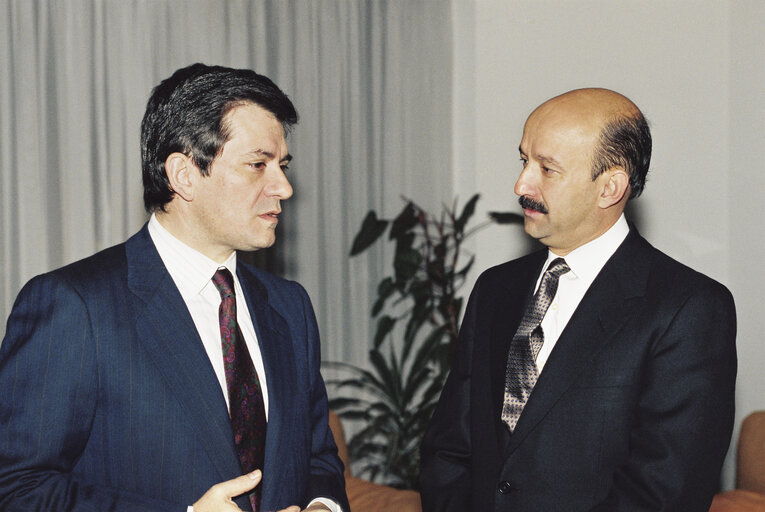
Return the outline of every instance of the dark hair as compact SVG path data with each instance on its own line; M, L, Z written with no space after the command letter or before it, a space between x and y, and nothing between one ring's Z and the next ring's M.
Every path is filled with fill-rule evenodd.
M147 211L163 210L174 194L171 189L164 165L168 156L176 151L190 156L205 177L209 172L209 166L220 152L230 136L225 116L234 108L245 103L254 103L273 114L283 124L286 133L298 120L298 114L288 97L268 78L248 69L235 69L198 63L178 70L155 87L147 104L141 127L141 152L145 207Z
M620 116L606 123L600 134L598 143L594 151L593 166L593 180L611 167L622 167L628 174L631 191L629 199L638 197L642 193L650 164L652 144L650 130L647 122L643 115L639 112L635 115Z

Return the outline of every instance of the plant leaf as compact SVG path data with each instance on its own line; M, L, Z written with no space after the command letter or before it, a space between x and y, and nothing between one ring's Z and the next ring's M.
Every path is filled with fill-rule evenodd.
M471 218L475 211L476 204L481 194L474 194L470 199L463 208L462 212L455 222L454 229L456 233L462 233L469 219Z
M428 368L420 368L420 370L416 372L411 372L402 393L402 401L405 403L411 403L415 396L431 373Z
M389 235L389 239L391 240L399 238L405 234L418 223L417 209L412 201L408 201L404 208L394 220Z
M449 326L445 324L433 330L423 341L415 354L414 360L412 364L412 372L415 373L432 361L434 352L439 345L443 343L444 334L447 330Z
M391 277L385 277L378 285L377 291L378 295L371 312L373 318L377 316L384 307L387 300L395 291L396 287Z
M416 302L406 326L403 340L402 357L402 364L405 363L412 348L415 344L417 334L433 311L432 306L425 302Z
M349 386L359 390L365 390L373 394L384 401L390 400L387 389L386 384L371 372L348 364L343 364L355 373L360 377L339 381L335 379L327 382L337 388Z
M416 249L406 248L407 249L397 250L395 255L394 266L396 280L399 286L413 278L421 268L422 258L421 254Z
M396 321L395 319L387 315L383 315L378 321L374 339L374 345L373 345L375 349L379 348L387 336L391 331L395 325Z
M336 411L339 416L344 419L354 421L358 421L360 420L367 421L369 417L368 411L364 410L345 410L343 411Z
M383 234L389 223L389 221L377 218L377 214L374 210L370 210L364 219L361 227L359 231L356 235L353 241L350 256L356 255L364 251L370 246Z
M413 279L409 287L408 291L415 304L430 302L434 294L432 287L432 282L428 279Z
M362 402L360 399L354 398L347 398L339 397L328 400L329 408L337 412L341 409L345 409L349 407L356 406L360 406Z
M466 275L469 271L473 264L475 260L475 256L473 255L465 266L454 274L454 277L462 277Z
M383 390L392 404L398 404L397 387L392 369L379 350L375 349L370 350L370 362L379 375L380 379L384 385Z

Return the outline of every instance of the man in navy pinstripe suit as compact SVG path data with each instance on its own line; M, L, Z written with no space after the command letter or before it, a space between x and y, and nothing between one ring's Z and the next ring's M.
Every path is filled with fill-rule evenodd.
M128 241L68 266L34 278L21 291L9 319L0 352L0 511L207 511L252 510L246 493L261 486L260 511L349 510L344 489L343 470L328 425L326 392L319 372L320 352L315 316L305 290L300 286L236 261L236 250L252 251L272 245L282 202L293 194L285 173L290 159L284 133L298 118L292 103L269 79L250 71L194 64L177 72L154 89L142 125L144 200L152 219ZM264 467L242 476L229 418L218 317L220 296L210 278L222 267L231 272L238 305L236 317L261 385L267 421Z

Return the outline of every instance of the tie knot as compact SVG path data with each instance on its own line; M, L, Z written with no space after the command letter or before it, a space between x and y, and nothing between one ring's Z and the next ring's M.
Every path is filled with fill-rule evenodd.
M212 280L216 288L219 292L222 298L235 296L233 280L233 276L229 270L225 268L219 268L212 278Z
M558 277L570 271L570 268L567 264L563 258L557 258L552 261L547 270L546 273L550 274L556 277Z

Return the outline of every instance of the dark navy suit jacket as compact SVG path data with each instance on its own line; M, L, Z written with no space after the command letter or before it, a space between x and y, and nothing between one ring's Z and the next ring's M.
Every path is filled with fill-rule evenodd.
M719 472L730 441L734 414L734 390L736 371L734 300L725 287L667 257L651 246L633 229L599 273L561 334L512 434L500 422L508 348L547 256L546 249L488 270L476 282L461 329L454 363L422 447L421 491L425 512L567 512L590 511L617 512L707 512L718 484Z
M79 262L32 279L19 294L8 322L6 335L0 348L0 511L70 511L183 512L212 485L241 475L223 394L184 301L165 268L145 227L128 241ZM270 400L262 499L263 511L277 510L322 496L333 498L348 512L342 469L328 424L326 391L319 371L320 357L318 330L310 301L302 287L240 263L236 266L263 355ZM238 498L240 508L248 510L247 498Z

